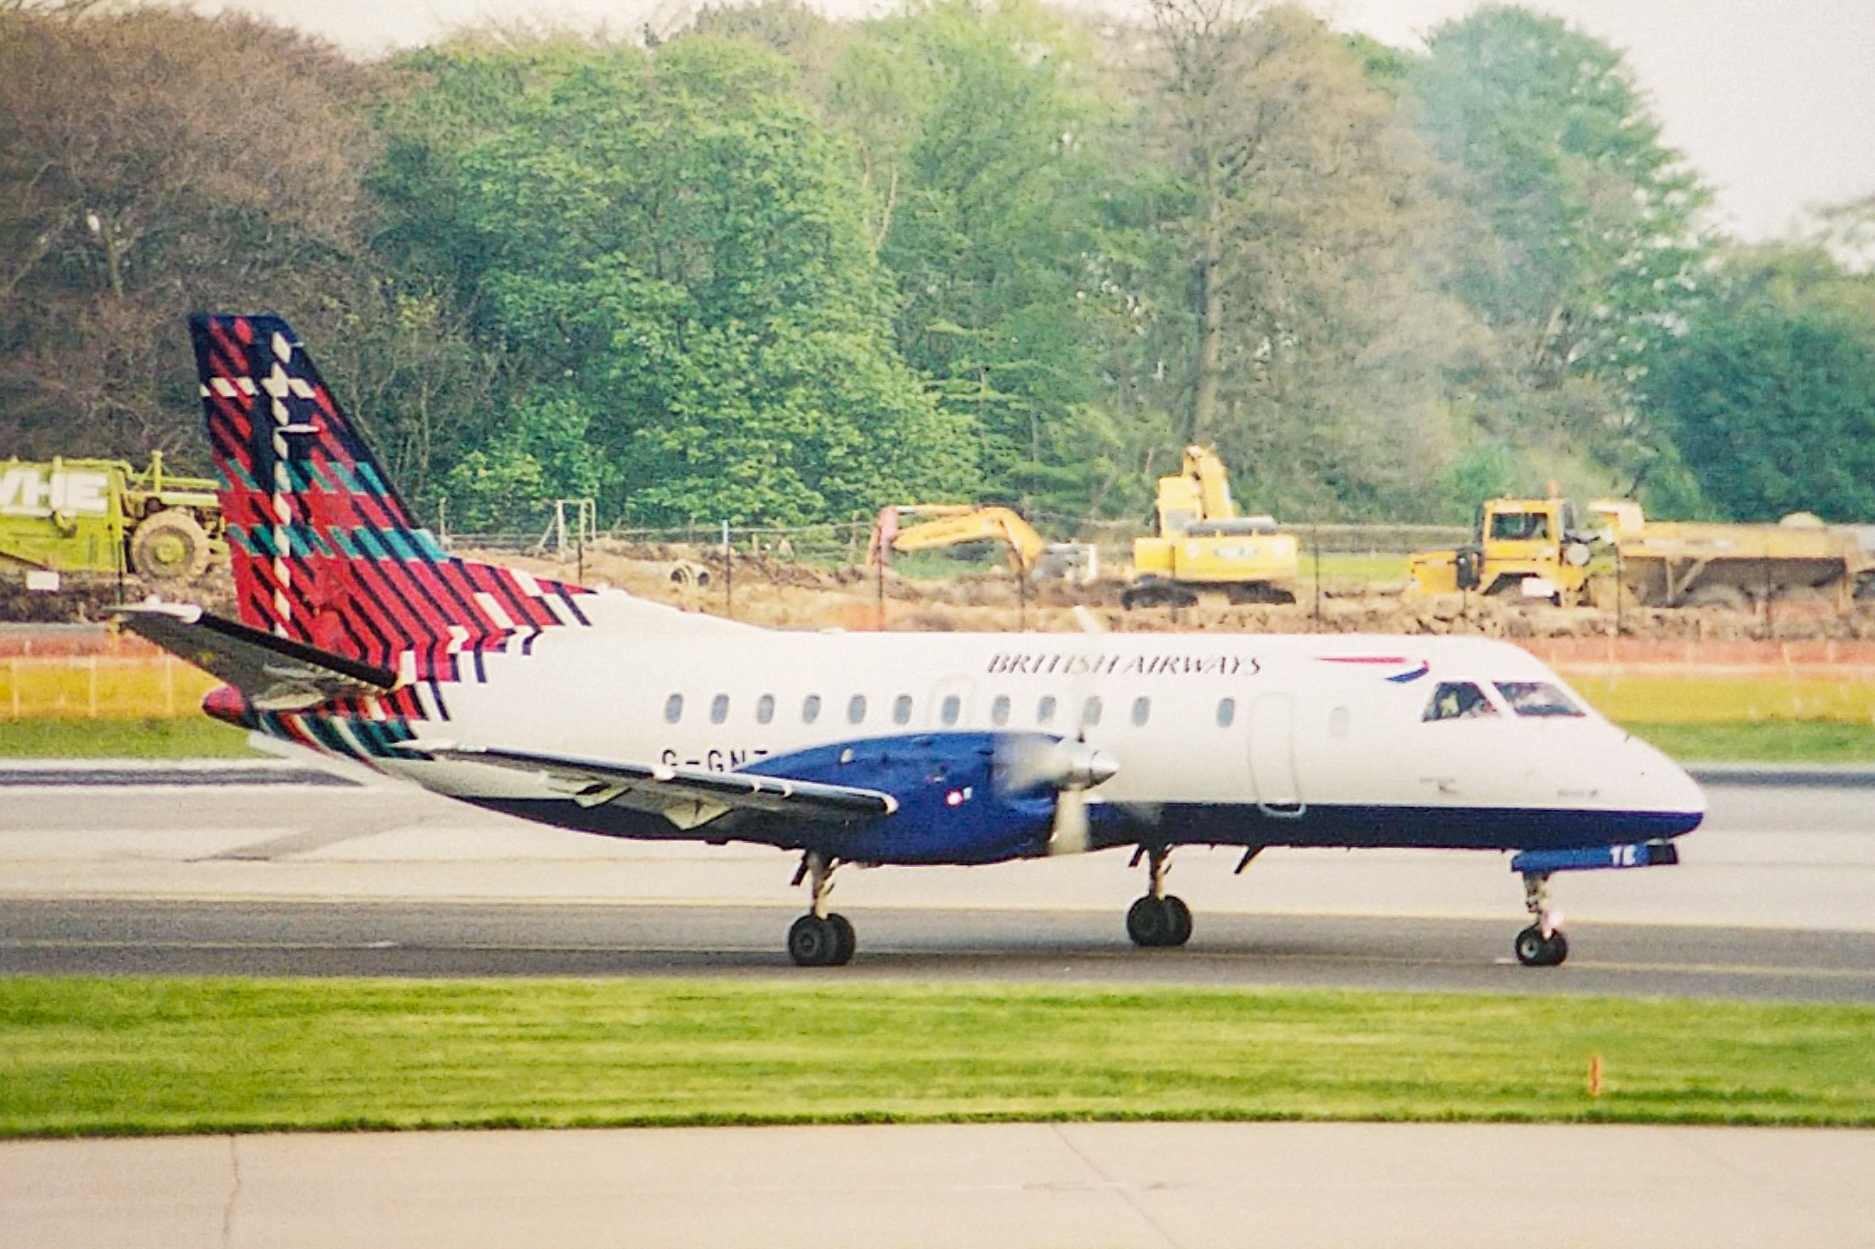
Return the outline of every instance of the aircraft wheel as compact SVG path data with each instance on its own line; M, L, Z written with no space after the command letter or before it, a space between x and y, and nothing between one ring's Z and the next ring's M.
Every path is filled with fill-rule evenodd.
M830 913L825 921L834 932L834 955L828 965L843 966L850 962L856 950L856 935L854 927L846 917L837 913Z
M1179 897L1168 895L1161 899L1169 921L1169 930L1164 945L1181 947L1189 941L1194 927L1192 914L1188 906Z
M1152 948L1184 945L1192 931L1192 916L1184 901L1172 896L1157 898L1147 895L1136 900L1127 914L1126 926L1129 937L1138 946Z
M833 966L843 961L839 957L842 946L839 927L830 920L807 914L798 918L790 928L787 941L788 954L797 966ZM849 947L847 957L852 955Z
M1515 954L1519 962L1526 966L1558 966L1566 959L1568 952L1568 942L1561 930L1554 930L1546 937L1538 926L1533 925L1518 933L1514 946Z

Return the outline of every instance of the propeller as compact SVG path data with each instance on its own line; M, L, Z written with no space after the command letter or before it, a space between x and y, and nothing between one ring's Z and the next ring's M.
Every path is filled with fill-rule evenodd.
M1013 794L1046 789L1054 791L1055 803L1048 845L1049 855L1086 852L1090 841L1086 791L1110 779L1118 770L1118 764L1104 752L1087 744L1083 732L1070 740L1039 734L1012 734L999 742L997 764L1007 790Z

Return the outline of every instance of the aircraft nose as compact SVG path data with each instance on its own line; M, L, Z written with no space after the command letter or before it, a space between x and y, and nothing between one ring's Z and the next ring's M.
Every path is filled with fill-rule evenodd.
M1703 817L1707 809L1706 796L1696 780L1677 763L1655 747L1637 738L1630 738L1631 745L1639 757L1640 771L1639 780L1651 808L1659 811Z

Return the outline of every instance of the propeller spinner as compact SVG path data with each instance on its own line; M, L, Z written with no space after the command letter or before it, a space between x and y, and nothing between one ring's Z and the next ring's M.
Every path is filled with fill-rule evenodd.
M1052 789L1056 798L1048 845L1050 855L1085 852L1089 847L1089 826L1085 791L1115 776L1119 765L1108 755L1079 738L1063 739L1041 734L1024 734L1005 737L999 748L997 765L1006 789L1013 794Z

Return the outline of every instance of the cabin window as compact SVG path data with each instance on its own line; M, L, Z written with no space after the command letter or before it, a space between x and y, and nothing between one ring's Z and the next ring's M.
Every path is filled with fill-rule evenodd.
M1216 722L1219 728L1228 728L1233 724L1235 716L1236 706L1234 698L1226 697L1219 700L1216 713Z
M955 726L961 720L961 698L957 695L953 694L945 697L942 701L940 708L940 720L946 726Z
M1351 717L1351 709L1346 706L1337 706L1331 710L1329 721L1329 735L1333 738L1345 738L1348 734Z
M819 695L811 694L804 697L801 714L802 722L806 724L812 724L816 722L820 713L822 701Z
M993 724L999 727L1004 726L1008 723L1011 707L1011 699L1005 695L998 695L993 701L991 707L991 719Z
M1491 538L1495 540L1547 540L1549 536L1548 516L1539 512L1500 512L1491 517Z
M864 721L867 711L867 698L862 694L855 694L850 698L847 710L847 716L849 723L857 725Z
M762 694L758 700L756 708L756 718L758 723L766 725L773 721L775 709L775 697L771 694Z
M1081 716L1081 724L1082 728L1097 726L1100 722L1102 711L1102 700L1097 696L1090 696L1084 703Z
M1576 717L1585 714L1564 691L1550 682L1535 681L1495 682L1496 687L1518 716L1549 717L1553 716Z
M1134 726L1143 727L1148 723L1150 712L1150 698L1142 696L1134 700L1131 710L1131 721Z
M892 718L895 724L902 725L908 725L911 718L913 703L911 696L906 694L901 694L894 699Z
M1435 721L1498 715L1497 709L1477 685L1470 682L1441 682L1435 690L1422 717L1425 721Z
M710 719L713 724L723 724L727 718L729 706L729 698L727 694L720 693L711 700Z
M673 693L667 699L664 710L664 718L667 723L675 724L681 720L684 700L683 695L679 693Z
M1057 700L1053 695L1044 695L1038 702L1036 714L1036 720L1039 725L1046 725L1051 724L1056 714Z

